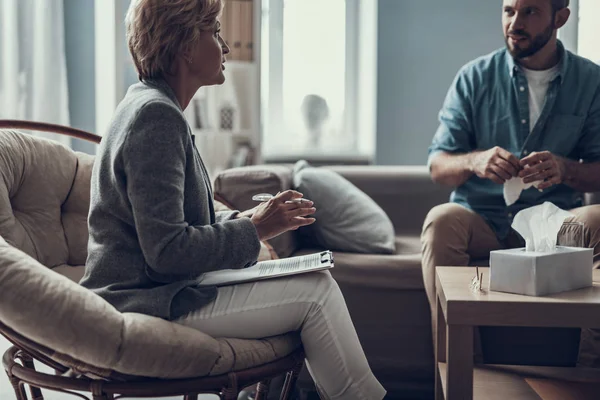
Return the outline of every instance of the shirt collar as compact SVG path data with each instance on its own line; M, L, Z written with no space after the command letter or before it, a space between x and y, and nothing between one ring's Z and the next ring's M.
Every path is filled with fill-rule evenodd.
M560 56L559 66L557 75L555 79L559 77L563 80L566 74L570 60L570 56L568 52L560 40L557 40L557 49ZM521 69L506 48L507 62L509 72L511 77L514 77L515 72L520 72Z

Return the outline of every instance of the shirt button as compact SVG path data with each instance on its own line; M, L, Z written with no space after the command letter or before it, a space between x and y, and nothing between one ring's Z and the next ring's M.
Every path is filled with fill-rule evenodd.
M527 155L528 153L527 149L526 151L525 149L523 152L523 155Z
M522 121L522 124L526 124L527 122L526 118L525 120L524 118Z
M508 217L511 218L513 217L513 214L512 213L508 213Z
M524 92L525 91L525 87L523 86L521 86L520 89L521 92Z

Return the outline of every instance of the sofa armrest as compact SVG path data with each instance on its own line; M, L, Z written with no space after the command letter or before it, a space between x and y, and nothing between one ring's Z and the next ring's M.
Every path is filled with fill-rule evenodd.
M333 166L326 167L340 174L372 198L387 214L391 220L398 235L410 234L419 236L425 218L430 209L437 205L447 203L452 189L432 183L427 166Z

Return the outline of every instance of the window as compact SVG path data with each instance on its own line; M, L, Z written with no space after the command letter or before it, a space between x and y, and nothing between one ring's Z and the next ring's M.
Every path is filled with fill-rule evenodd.
M263 0L261 70L262 120L262 155L267 159L273 156L305 157L310 156L336 157L372 156L375 137L374 131L375 73L376 57L369 55L372 65L361 61L361 48L376 53L375 29L376 3L372 0ZM359 127L363 125L370 125L358 137ZM370 39L367 46L361 32ZM365 85L367 79L372 85Z
M578 39L578 54L600 64L600 47L598 43L598 38L600 38L600 1L596 0L579 0L579 16Z

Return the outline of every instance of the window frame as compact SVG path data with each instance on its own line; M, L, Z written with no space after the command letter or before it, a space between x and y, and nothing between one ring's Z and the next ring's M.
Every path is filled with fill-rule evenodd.
M348 140L354 141L352 150L343 153L342 157L364 157L370 161L374 159L375 137L375 105L365 107L361 98L362 94L374 103L376 99L376 81L373 77L376 72L376 44L377 32L376 28L377 0L346 0L345 48L345 103L342 129L348 133ZM267 159L277 156L277 151L269 148L267 142L272 132L285 132L285 127L283 119L284 113L283 79L284 75L283 64L284 0L263 0L261 39L262 50L261 60L261 154ZM318 156L325 158L331 158L341 154L337 150L332 149ZM369 51L369 58L374 56L372 65L367 65L360 57L365 51ZM370 138L360 138L359 133L364 126L368 127ZM306 150L299 150L295 152L286 153L285 156L306 156ZM371 39L369 44L365 44L365 35ZM362 93L370 90L373 93ZM368 13L360 12L368 9Z

